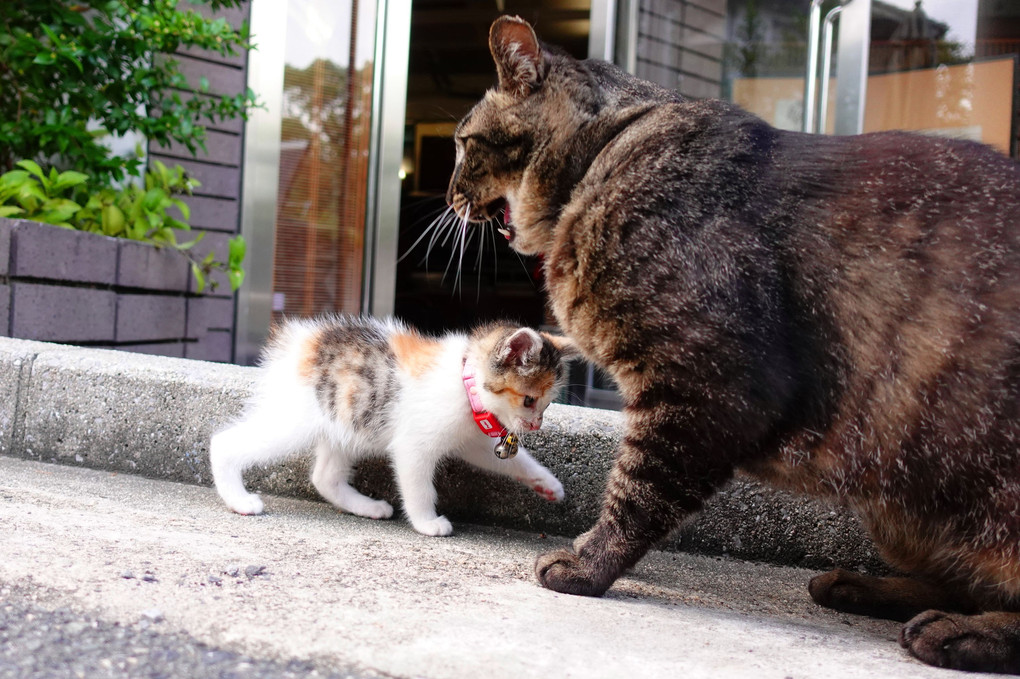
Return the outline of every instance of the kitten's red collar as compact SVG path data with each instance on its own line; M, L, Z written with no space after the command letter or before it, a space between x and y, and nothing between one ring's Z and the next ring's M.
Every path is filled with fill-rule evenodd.
M466 393L472 409L474 419L480 430L489 437L503 439L509 432L496 417L495 415L485 410L477 391L482 387L476 383L476 372L472 362L465 357L463 367L462 377Z

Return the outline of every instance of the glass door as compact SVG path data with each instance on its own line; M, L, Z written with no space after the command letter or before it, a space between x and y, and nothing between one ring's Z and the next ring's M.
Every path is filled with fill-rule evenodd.
M235 359L240 364L253 364L270 333L270 326L285 316L307 316L334 311L359 312L365 296L373 237L371 212L374 199L370 190L373 128L377 125L377 83L385 69L376 52L377 10L387 2L367 3L356 0L260 0L252 3L251 29L258 47L248 53L249 86L257 92L264 105L253 111L245 127L241 230L248 244L247 279L238 294Z
M975 139L1017 157L1017 62L1020 51L1020 3L1015 0L620 0L617 13L616 61L639 76L696 97L708 96L729 99L780 128L832 134L850 134L890 129L903 129Z
M815 90L807 90L808 97L816 97L822 19L841 4L834 0L644 0L621 0L617 11L616 62L638 76L693 97L726 98L781 129L801 130L811 123L812 107L804 108L808 65L814 64ZM862 70L850 62L846 48L846 59L839 65L849 84L852 70ZM855 24L861 8L872 0L854 0L858 10L844 23ZM816 25L815 41L809 44L809 26ZM835 101L834 89L825 93ZM837 63L829 70L835 76ZM846 102L855 101L847 92Z
M873 0L726 0L725 40L722 53L720 94L777 127L786 130L848 134L859 132L862 127L868 60L868 40Z
M988 144L1013 157L1017 158L1017 59L1020 52L1020 2L1010 0L875 0L871 18L870 60L863 126L864 131L902 129L969 139Z
M583 59L595 43L609 41L605 22L595 20L608 14L607 0L503 0L487 3L464 0L415 0L411 4L403 163L399 169L401 182L399 225L395 262L394 314L423 330L434 333L467 328L488 320L509 319L536 327L548 322L542 289L542 264L535 258L520 258L491 228L444 228L445 192L456 160L452 136L457 123L495 82L495 67L487 47L490 24L501 14L519 15L537 26L541 38Z
M286 51L283 84L279 175L273 271L273 317L278 321L284 316L307 316L336 311L357 312L361 309L367 197L368 153L372 108L374 4L355 1L288 0Z

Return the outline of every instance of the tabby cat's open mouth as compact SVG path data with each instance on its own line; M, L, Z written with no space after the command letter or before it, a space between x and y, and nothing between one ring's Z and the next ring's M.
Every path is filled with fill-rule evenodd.
M505 202L503 210L503 227L496 229L507 239L508 243L512 241L515 234L510 215L511 215L510 207L508 202Z

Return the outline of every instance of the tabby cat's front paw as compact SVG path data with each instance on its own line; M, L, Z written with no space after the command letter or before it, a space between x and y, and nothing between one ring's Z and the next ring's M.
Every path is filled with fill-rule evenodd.
M990 613L974 616L951 614L936 610L930 610L916 616L902 628L899 641L913 656L924 662L938 667L976 672L1020 673L1020 653L1012 627L1016 624L1016 614L1006 613Z
M586 570L576 554L567 550L557 550L540 555L537 559L535 566L535 574L541 585L549 589L563 593L586 596L600 596L608 589L608 585L603 585Z

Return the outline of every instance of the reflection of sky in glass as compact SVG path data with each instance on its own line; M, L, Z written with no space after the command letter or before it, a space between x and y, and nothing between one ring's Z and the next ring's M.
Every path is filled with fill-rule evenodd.
M351 3L347 1L325 0L289 0L286 52L286 63L299 69L307 68L316 58L323 58L345 67L347 66L351 25Z
M978 0L923 0L921 7L928 17L948 25L949 30L946 36L948 40L962 43L968 46L973 47L975 41ZM887 3L908 10L913 10L916 0L882 0Z

